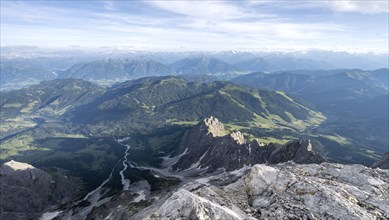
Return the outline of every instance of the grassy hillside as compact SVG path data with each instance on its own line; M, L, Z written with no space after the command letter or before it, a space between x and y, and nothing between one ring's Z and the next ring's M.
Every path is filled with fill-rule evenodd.
M303 130L310 126L318 125L325 119L323 115L304 106L283 93L264 90L249 89L227 82L201 83L189 82L177 77L162 77L158 78L148 78L119 84L94 101L70 112L67 116L75 122L79 121L90 124L106 122L111 124L127 122L132 124L137 123L160 125L160 123L185 124L199 121L208 116L212 115L228 123L248 127L255 126L259 127L286 128Z
M1 109L0 116L3 118L9 118L23 115L40 114L46 114L61 115L69 110L92 101L93 100L104 93L105 89L104 88L83 80L66 79L64 80L59 80L45 81L39 84L24 89L0 93L1 97L0 103Z
M266 88L284 91L300 99L309 101L314 108L325 114L329 120L314 131L319 134L330 134L334 137L341 136L348 139L350 143L348 145L353 145L355 149L363 149L381 154L387 151L389 144L388 135L388 115L389 109L388 88L389 74L388 69L379 69L374 71L352 70L337 70L325 71L321 70L315 71L293 71L267 74L263 73L254 73L238 77L232 80L237 83L247 85L254 88ZM365 152L366 156L371 154ZM343 142L343 146L347 145Z

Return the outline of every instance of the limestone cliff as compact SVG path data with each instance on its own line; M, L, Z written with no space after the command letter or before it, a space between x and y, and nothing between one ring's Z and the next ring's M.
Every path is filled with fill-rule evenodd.
M41 213L51 206L59 204L74 199L75 194L80 190L81 182L77 179L58 172L54 174L50 174L29 164L15 161L9 161L0 166L0 193L1 197L0 201L0 219L38 219Z
M256 164L244 172L235 171L197 180L186 184L178 189L162 204L153 207L145 212L141 212L132 219L242 219L371 219L388 219L389 215L387 195L389 194L389 170L376 170L360 165L345 165L325 163L319 164L306 164L302 165L289 162L285 164L271 165ZM238 175L242 176L237 180L226 184L226 180Z
M246 141L242 133L238 131L228 134L222 123L218 119L211 116L193 128L185 133L180 145L175 154L178 155L183 154L181 158L173 165L173 170L179 171L191 168L207 169L207 172L212 172L218 169L224 169L228 171L241 168L246 165L248 166L260 163L278 163L292 160L297 163L320 163L326 161L323 157L317 154L312 151L312 145L309 140L292 141L282 146L271 144L263 146L256 141L250 142Z

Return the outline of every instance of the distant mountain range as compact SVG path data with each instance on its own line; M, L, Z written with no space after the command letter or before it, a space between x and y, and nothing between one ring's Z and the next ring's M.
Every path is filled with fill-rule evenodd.
M223 61L210 57L202 55L204 56L186 58L173 63L172 65L176 71L177 74L182 75L194 74L199 75L208 75L227 74L235 72L239 72L246 71L245 69L241 69L233 65Z
M161 63L151 60L137 60L119 59L115 60L111 59L102 60L76 64L64 71L60 73L59 78L74 78L87 80L94 81L106 81L104 80L113 81L123 81L131 79L140 78L149 76L153 76L174 75L175 73L174 69Z
M9 64L5 64L4 65L2 61L0 68L0 85L2 90L7 89L14 89L29 85L36 84L44 80L49 80L54 79L58 77L55 72L51 71L51 70L41 66L32 63L18 63L20 62Z
M236 63L236 65L243 69L254 72L257 71L263 71L270 72L284 70L312 69L325 69L332 66L322 61L317 61L309 59L303 58L298 58L283 56L272 56L270 57L257 57L246 60Z
M216 76L220 79L229 79L238 75L251 72L269 72L299 70L324 70L333 69L356 68L370 70L388 67L387 55L383 54L378 55L372 54L353 54L342 52L319 51L295 52L247 52L235 51L213 52L159 52L137 51L119 51L121 50L94 52L72 51L62 51L46 53L27 53L28 49L19 51L14 48L6 48L2 54L1 73L1 89L6 90L19 88L23 86L39 83L40 81L58 78L76 78L94 81L103 84L111 84L127 80L151 76L176 75L209 75Z
M263 73L253 73L237 77L231 81L255 88L267 88L275 90L281 90L300 97L309 101L317 105L324 105L328 104L328 101L333 102L335 98L339 101L349 99L358 99L366 97L372 97L388 93L388 84L389 76L388 69L380 69L373 71L351 70L312 71L298 71L294 72L288 71L284 72L267 74Z

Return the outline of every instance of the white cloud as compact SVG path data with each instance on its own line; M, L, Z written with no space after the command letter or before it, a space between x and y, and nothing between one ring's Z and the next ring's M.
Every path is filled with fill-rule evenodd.
M240 7L220 1L190 1L186 0L180 1L172 0L174 1L165 1L145 1L149 4L158 8L178 14L194 17L200 17L220 19L235 18L242 16L245 13Z
M272 7L282 8L290 10L297 9L308 9L327 8L332 11L337 12L341 12L345 13L352 12L367 14L389 13L389 0L316 0L312 1L304 0L300 0L291 2L274 0L248 0L247 4L255 6L261 6L272 5Z
M342 25L329 23L308 21L305 23L295 23L288 21L280 15L266 13L259 11L253 11L252 6L262 5L272 3L272 1L262 1L244 2L240 5L232 4L232 2L214 1L203 1L199 2L189 1L148 1L147 3L166 11L172 12L176 14L185 15L180 20L170 24L176 28L185 28L184 32L194 32L199 33L204 32L221 34L220 38L239 39L247 38L247 41L267 41L266 38L278 39L283 41L288 40L312 40L323 39L329 36L329 33L340 32L346 30ZM180 30L176 30L172 33L180 32Z
M330 1L328 2L331 9L338 12L356 12L368 14L383 13L389 13L389 1L387 0L337 0L335 1Z
M346 22L330 22L325 19L292 19L300 14L284 14L276 8L285 1L275 1L276 10L272 1L264 0L254 4L247 2L242 3L217 1L147 1L139 4L146 9L145 12L129 13L125 8L133 9L130 2L115 2L111 5L111 1L95 3L105 12L90 10L86 7L75 8L65 7L57 7L41 4L14 4L10 2L2 6L1 43L9 45L16 44L48 45L52 46L59 45L108 46L126 45L173 48L182 47L189 47L201 49L215 47L230 49L248 47L258 48L275 46L280 47L324 47L357 45L374 48L387 47L388 43L387 34L382 36L382 28L377 29L377 33L368 35L369 31L360 31L359 26L351 26ZM292 7L308 9L321 7L330 8L334 2L324 1L311 2L298 2ZM339 6L335 11L358 10L353 6ZM359 14L359 16L371 16L368 14ZM329 17L333 14L327 11Z

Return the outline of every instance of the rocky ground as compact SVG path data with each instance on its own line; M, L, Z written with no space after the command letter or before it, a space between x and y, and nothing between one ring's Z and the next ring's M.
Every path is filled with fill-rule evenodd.
M389 170L374 169L358 165L346 165L323 163L319 165L315 164L301 165L290 163L276 165L266 165L258 164L249 169L236 181L225 184L232 175L239 175L244 172L233 172L205 179L194 181L183 186L174 192L162 205L147 213L141 212L132 219L273 219L389 219Z
M42 212L51 207L60 204L70 201L75 198L81 189L82 183L79 179L69 176L58 170L52 173L47 172L36 168L29 164L15 161L10 161L0 166L0 193L1 197L0 202L0 219L11 219L15 220L20 219L38 219Z

